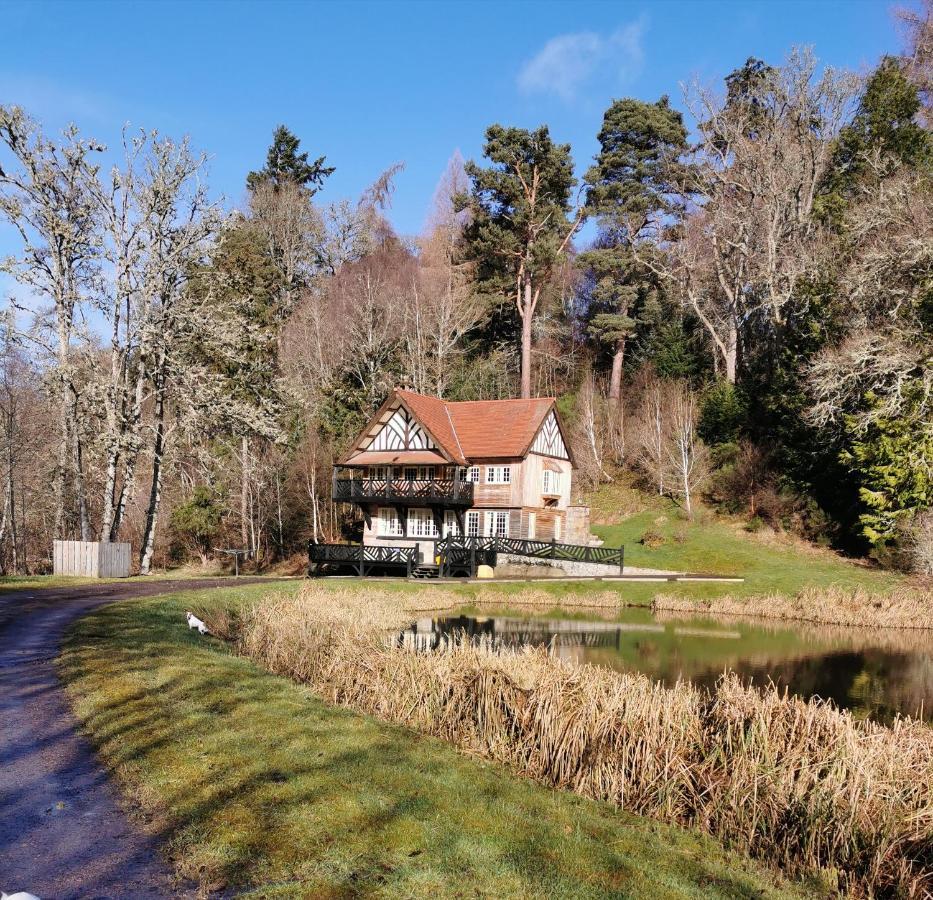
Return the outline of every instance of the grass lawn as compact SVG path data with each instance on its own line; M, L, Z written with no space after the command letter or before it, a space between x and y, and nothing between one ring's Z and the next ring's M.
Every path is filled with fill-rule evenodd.
M297 591L296 583L179 594L107 606L75 624L64 649L60 669L88 734L121 782L137 815L163 836L181 874L216 888L227 885L253 889L255 897L669 897L805 897L806 892L702 836L663 826L571 794L552 790L456 752L440 742L330 706L290 681L264 673L214 640L200 638L186 629L182 613L188 606L253 601L272 591Z
M796 538L767 531L754 534L747 532L740 523L719 517L704 508L698 521L688 523L674 503L654 498L651 509L634 512L614 524L594 525L592 530L610 546L625 545L627 566L742 576L745 584L648 586L651 596L662 591L703 597L727 593L737 596L775 592L792 595L804 587L823 587L835 584L847 588L863 587L877 591L888 591L902 580L901 576L849 560L827 549L808 544ZM597 492L592 498L595 520L611 514L614 501L624 508L633 505L628 493L610 488ZM662 536L664 543L653 549L641 543L642 536L649 530ZM647 498L639 494L643 506ZM633 593L644 593L637 587Z
M31 588L54 588L83 585L118 580L116 579L101 579L77 576L41 575L10 575L8 576L0 576L0 592L5 592L27 590Z
M155 573L147 576L132 576L128 578L95 578L79 576L44 575L20 575L0 576L0 593L32 589L55 588L121 582L131 583L142 581L195 579L200 578L227 577L233 578L232 573L210 571L200 575L196 569L187 568L182 570ZM255 578L257 575L250 573L244 573L243 577ZM269 578L282 578L283 576L269 573Z

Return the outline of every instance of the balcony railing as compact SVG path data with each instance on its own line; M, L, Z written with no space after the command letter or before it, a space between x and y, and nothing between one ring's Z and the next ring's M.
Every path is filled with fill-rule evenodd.
M473 483L456 480L431 480L383 479L340 477L335 476L333 482L333 498L335 502L374 502L383 501L391 504L459 506L468 507L473 505Z

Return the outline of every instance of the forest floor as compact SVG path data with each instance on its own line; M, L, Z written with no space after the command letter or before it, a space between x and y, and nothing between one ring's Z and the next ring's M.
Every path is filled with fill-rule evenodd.
M78 621L67 639L59 666L81 723L142 822L162 836L180 877L197 881L207 890L246 889L255 897L444 896L471 897L797 897L811 893L697 833L664 826L513 775L502 767L459 754L444 743L331 706L291 681L265 673L212 638L202 639L184 625L185 608L256 601L271 592L298 590L297 582L184 593L109 605Z

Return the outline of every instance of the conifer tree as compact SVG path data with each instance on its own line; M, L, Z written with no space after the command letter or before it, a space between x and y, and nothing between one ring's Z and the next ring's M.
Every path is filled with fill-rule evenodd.
M471 215L465 234L466 253L476 264L478 277L488 292L514 297L521 324L521 396L531 397L531 365L533 320L543 292L549 285L579 224L581 211L571 219L571 191L576 183L569 144L554 144L546 125L533 130L494 125L487 128L484 155L491 163L485 168L471 161L464 168L472 184L469 197L460 197L458 207L469 207Z
M685 169L678 159L686 149L686 133L681 114L671 108L666 96L653 104L629 98L615 101L606 112L599 135L600 150L584 179L588 187L586 202L587 213L596 217L600 231L596 245L578 258L579 264L589 271L591 280L589 326L590 333L611 348L612 362L609 390L610 402L619 400L626 340L635 331L638 308L656 302L657 280L653 274L637 263L632 252L632 243L646 224L673 210L678 201L678 184Z
M309 163L307 152L299 153L300 139L296 136L284 125L279 125L275 130L272 144L269 149L266 164L261 170L250 172L247 177L247 185L250 190L255 190L258 185L270 181L275 188L285 183L290 183L303 187L312 195L322 187L325 180L334 172L336 168L326 166L324 155Z

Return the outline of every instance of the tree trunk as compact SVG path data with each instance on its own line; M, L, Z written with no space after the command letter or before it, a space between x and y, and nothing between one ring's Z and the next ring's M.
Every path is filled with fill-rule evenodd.
M152 481L144 531L140 562L141 573L147 576L150 572L154 546L154 539L161 499L161 487L163 460L165 447L164 415L165 411L164 384L164 375L159 375L157 379L154 415L155 423L155 435L153 451Z
M74 441L74 461L75 491L78 502L80 529L82 541L89 542L94 539L89 516L83 468L83 444L75 426ZM77 421L77 412L75 411L75 422ZM75 400L75 410L77 405Z
M17 574L19 570L18 547L18 537L16 525L15 486L13 470L14 466L14 459L11 442L8 446L7 501L9 505L11 546L12 552L11 562L13 574ZM9 431L12 437L12 423Z
M68 459L68 450L70 443L67 415L65 411L65 402L63 398L59 425L61 430L59 440L55 478L55 516L53 536L60 539L66 539L71 536L66 533L65 511L66 505Z
M621 397L621 388L625 348L625 337L617 339L615 350L613 355L609 386L609 395L610 407L613 409L617 408Z
M8 518L9 502L9 496L5 497L2 518L0 518L0 575L6 575L7 571L2 550L3 541L6 535Z
M735 384L737 376L738 344L738 329L734 320L730 318L726 339L726 346L724 356L724 363L726 380L731 384Z
M105 482L103 497L103 508L101 518L100 541L113 541L112 533L115 510L116 482L117 478L117 468L120 454L115 445L108 451Z
M522 327L521 340L521 398L526 399L531 398L532 337L533 305L531 279L526 279L524 284L522 305L520 309L520 315Z
M246 549L249 545L249 501L248 464L248 438L244 435L241 439L241 495L240 502L241 524L241 548Z

